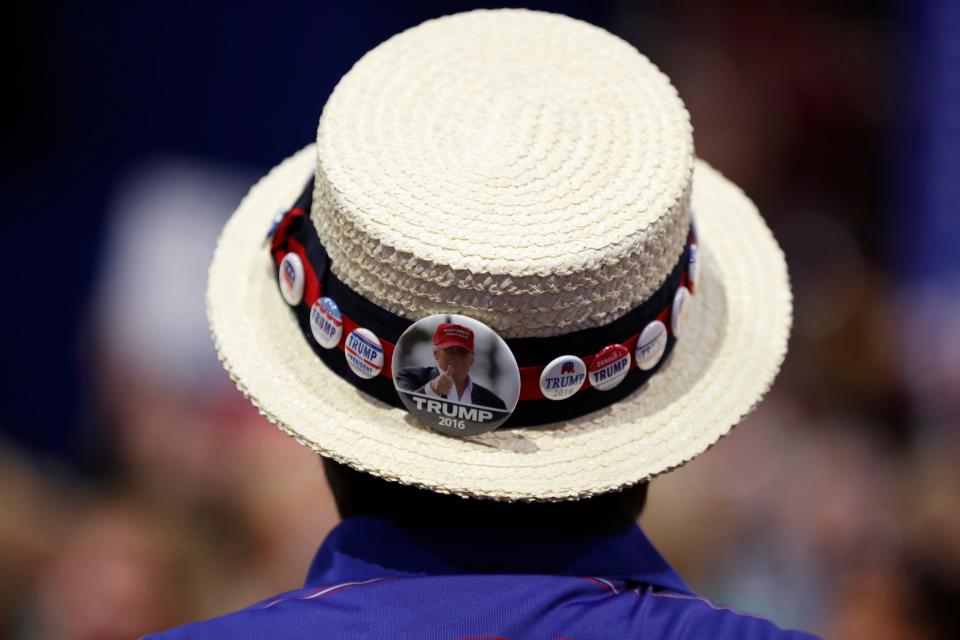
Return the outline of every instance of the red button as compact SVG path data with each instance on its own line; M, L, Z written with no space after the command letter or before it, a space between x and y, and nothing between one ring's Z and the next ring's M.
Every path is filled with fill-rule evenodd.
M597 353L589 369L589 379L592 386L597 389L603 391L616 387L626 376L629 371L631 360L631 353L623 344L613 344L605 347Z

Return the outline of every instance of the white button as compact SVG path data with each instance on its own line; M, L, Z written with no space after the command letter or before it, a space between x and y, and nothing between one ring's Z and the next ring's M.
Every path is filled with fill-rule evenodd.
M659 320L655 320L646 325L639 337L635 350L634 357L638 368L642 370L649 370L655 367L664 354L667 342L667 330L665 324Z
M697 244L690 244L690 247L688 269L687 273L689 282L695 293L695 291L699 280L700 268L700 262Z
M603 391L611 389L620 384L626 376L630 369L631 355L628 349L623 344L613 344L605 347L597 353L589 368L589 379L591 384L595 389Z
M281 292L284 299L290 306L296 306L302 300L303 296L305 280L304 269L301 259L297 254L292 252L286 254L281 262L278 275Z
M365 379L371 379L378 375L384 366L384 354L382 346L376 335L367 328L356 328L347 335L345 346L345 356L349 367L358 376Z
M280 210L274 217L263 240L262 245L266 246L274 236L279 225L285 216L286 211Z
M539 378L540 389L544 397L551 400L563 400L575 394L583 385L587 376L587 368L583 360L575 356L568 355L559 357L551 361L544 369Z
M317 342L326 349L337 348L343 331L342 315L336 302L327 296L319 298L312 306L310 316L311 331Z
M689 310L688 305L690 294L689 290L681 285L676 292L673 300L671 314L671 328L675 337L681 337L687 322Z

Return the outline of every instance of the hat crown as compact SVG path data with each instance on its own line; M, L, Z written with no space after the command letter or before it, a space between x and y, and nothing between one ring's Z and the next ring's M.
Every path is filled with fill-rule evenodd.
M662 284L682 252L687 233L694 154L690 118L670 80L632 46L602 29L565 16L525 10L481 10L434 19L394 36L365 55L339 82L324 108L319 124L313 221L330 256L332 271L349 286L391 312L414 320L432 313L454 312L480 319L507 337L557 335L610 322L642 302Z

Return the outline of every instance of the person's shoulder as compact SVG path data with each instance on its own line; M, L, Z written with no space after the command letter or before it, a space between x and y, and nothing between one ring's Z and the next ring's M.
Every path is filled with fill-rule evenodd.
M300 637L297 632L309 617L310 611L296 605L305 603L318 604L309 598L315 590L300 589L275 596L240 610L206 620L187 624L144 636L139 640L244 640L250 638L281 637ZM336 622L336 609L325 607L320 611L313 607L315 614L320 613L330 622ZM327 636L313 634L313 638L322 638Z
M768 640L818 640L817 636L802 631L783 629L771 620L756 615L720 605L706 598L696 595L648 590L645 595L658 605L662 615L676 623L676 628L685 630L682 634L673 637L689 640L709 639ZM673 612L668 614L664 608Z
M397 375L401 376L416 377L420 377L429 376L435 373L439 373L435 367L429 366L424 367L407 367L400 369Z
M247 609L204 621L192 623L144 636L140 640L189 640L232 638L240 639L250 637L251 627L248 620Z
M502 399L492 391L474 382L472 394L473 403L476 404L501 409L506 409L506 406Z
M405 387L411 385L415 388L421 386L438 374L437 370L433 367L407 367L399 370L396 375L397 380L400 385Z

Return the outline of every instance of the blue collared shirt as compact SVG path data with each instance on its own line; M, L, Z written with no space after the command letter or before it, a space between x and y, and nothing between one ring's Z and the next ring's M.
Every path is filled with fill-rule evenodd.
M149 639L200 638L243 640L291 638L342 639L395 638L458 640L583 640L601 638L748 640L814 638L808 634L782 630L768 620L719 606L691 591L636 526L611 535L554 535L482 528L409 529L381 519L356 517L345 520L330 533L310 566L305 588L275 596L238 612L153 635Z

